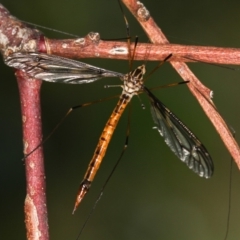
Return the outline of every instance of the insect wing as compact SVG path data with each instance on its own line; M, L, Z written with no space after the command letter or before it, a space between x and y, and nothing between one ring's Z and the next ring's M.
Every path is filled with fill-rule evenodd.
M18 52L12 54L5 59L5 63L9 66L19 69L25 72L34 78L50 82L55 82L73 84L79 84L90 83L100 79L104 77L123 77L123 74L96 67L85 63L57 56L40 53L22 53Z
M177 156L181 161L185 162L187 166L200 176L202 177L209 178L213 173L213 162L210 155L204 146L192 132L158 99L145 87L144 90L148 95L150 100L151 106L151 110L154 122L156 123L157 127L156 127L160 134L164 139L166 143L170 148Z

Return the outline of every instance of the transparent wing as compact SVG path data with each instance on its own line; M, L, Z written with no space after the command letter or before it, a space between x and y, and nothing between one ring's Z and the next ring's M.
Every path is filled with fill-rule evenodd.
M200 176L202 177L209 178L213 173L213 162L210 155L204 146L192 132L159 100L145 87L144 90L148 94L151 104L151 110L153 119L157 126L156 127L161 136L163 137L166 143L170 148L177 156L181 161L185 162L187 166Z
M56 82L72 84L81 84L93 82L104 77L123 77L123 74L115 72L100 68L81 62L53 55L49 55L41 53L22 53L18 52L12 54L5 59L5 63L9 66L24 71L34 78L46 81L52 82Z

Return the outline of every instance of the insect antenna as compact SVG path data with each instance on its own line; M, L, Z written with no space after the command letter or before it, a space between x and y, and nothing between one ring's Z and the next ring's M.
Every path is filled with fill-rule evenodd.
M127 19L122 6L120 2L120 0L117 0L117 1L119 5L122 16L125 23L126 31L127 38L128 50L130 49L131 40L130 33L130 27ZM131 52L129 51L128 53L129 57L128 55L129 60L129 64L131 64L130 58L131 60Z
M135 41L133 51L131 54L131 39L130 30L130 26L128 22L127 18L125 14L121 3L120 4L120 0L117 0L123 17L125 23L127 38L128 51L129 67L129 73L132 69L132 66L135 55L137 45L138 41L138 36L135 37Z

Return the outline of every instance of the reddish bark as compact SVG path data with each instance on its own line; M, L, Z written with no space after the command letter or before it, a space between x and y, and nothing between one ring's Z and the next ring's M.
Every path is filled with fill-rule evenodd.
M219 134L221 138L231 155L235 161L240 170L240 149L231 131L217 110L211 98L212 94L212 91L202 84L198 79L192 72L185 63L179 62L169 61L173 67L185 81L191 81L187 85L192 94L195 96L199 103ZM161 30L154 21L149 14L148 10L139 1L133 0L122 0L139 22L148 36L152 43L157 44L165 44L169 43L167 39ZM148 17L142 17L143 15Z
M25 213L25 222L28 240L45 240L49 239L48 230L48 223L46 203L46 189L45 182L44 161L42 147L40 147L25 159L26 182ZM38 80L31 79L24 73L20 71L16 71L16 76L19 88L21 106L22 120L23 136L24 154L31 152L42 140L41 112L40 97L40 90L42 82ZM16 51L36 51L39 42L41 38L40 34L37 30L31 29L10 15L8 11L0 4L0 31L1 29L0 40L1 43L0 48L4 56L8 55Z
M172 54L171 61L191 62L198 61L207 62L215 64L225 64L240 65L240 49L234 48L207 47L203 46L192 46L173 44L157 44L138 43L134 60L143 60L146 56L146 52L150 50L148 54L148 61L159 61L163 60L170 54ZM45 38L48 46L48 53L62 56L72 58L99 58L120 59L124 59L128 60L128 47L126 42L106 41L98 40L100 41L91 41L89 38L89 34L86 37L78 39L66 39L62 40L48 39ZM132 43L132 50L134 46Z
M42 147L40 146L31 154L25 158L26 180L25 215L25 222L27 230L27 239L48 239L48 226L46 202L46 198L45 191L46 193L44 164L44 159ZM41 143L42 137L41 114L40 95L41 81L33 79L29 79L23 72L17 70L16 74L20 95L23 129L23 137L24 153L25 155L31 152L37 146Z

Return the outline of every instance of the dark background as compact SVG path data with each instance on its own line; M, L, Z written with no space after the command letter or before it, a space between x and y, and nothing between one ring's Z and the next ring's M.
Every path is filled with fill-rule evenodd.
M200 178L179 161L166 145L156 130L152 130L153 124L146 96L140 96L147 109L142 111L138 98L133 98L132 105L130 143L121 163L106 189L103 196L82 235L82 239L187 239L202 240L223 239L225 234L228 209L229 177L230 156L219 137L194 98L190 94L186 86L180 86L154 92L201 140L210 152L215 166L214 176L208 180ZM117 101L116 99L87 107L72 114L50 140L45 144L47 193L50 233L51 239L65 240L75 239L80 229L95 201L99 191L117 159L124 145L127 120L127 112L122 118L112 140L103 163L91 189L74 216L71 214L77 190L94 150L101 132ZM25 231L23 209L25 193L25 181L22 150L21 117L17 86L12 70L1 62L0 101L0 160L0 239L25 239ZM158 24L173 43L230 47L240 47L239 20L240 1L203 0L199 1L167 1L151 0L144 3ZM20 19L52 28L83 36L92 31L100 32L102 38L117 38L126 36L124 21L116 1L103 0L59 1L2 0L1 2L14 15ZM96 83L76 86L43 83L42 95L43 129L46 136L70 107L82 103L113 95L122 92L119 88L103 89L105 84L119 84L119 79L104 79ZM239 71L233 71L200 63L189 64L195 74L210 88L214 91L214 101L219 111L237 133L236 137L239 142L240 129L239 120L240 116L239 103L240 75ZM239 172L234 163L229 239L239 239L240 232L239 227L240 214L239 201ZM147 86L156 86L182 80L168 64L166 64L148 81ZM127 72L128 66L127 61L97 59L85 61L98 66L121 72ZM146 41L145 34L125 8L130 24L132 36L138 35L141 41ZM48 37L57 38L67 37L43 30ZM152 63L146 66L151 69Z

